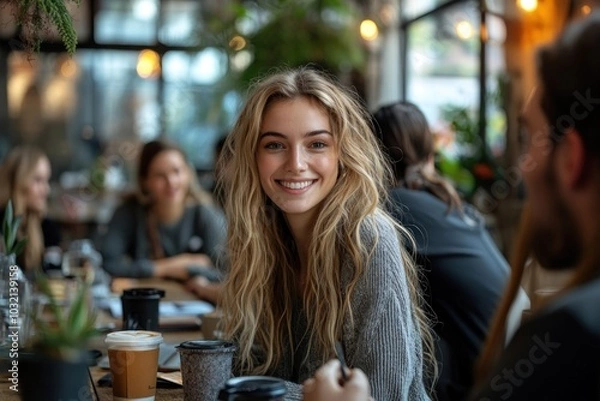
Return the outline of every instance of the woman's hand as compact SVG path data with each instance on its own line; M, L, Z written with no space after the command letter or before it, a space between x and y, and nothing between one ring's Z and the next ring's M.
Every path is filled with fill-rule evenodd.
M184 254L181 254L154 261L155 268L154 273L154 277L176 279L174 280L184 281L190 279L189 267L193 266L212 267L213 265L209 257L205 254L182 253Z
M196 276L186 281L185 286L187 290L195 294L199 298L210 302L214 304L218 304L221 294L222 289L220 284L211 282L205 277L201 276Z
M194 266L209 267L213 267L213 264L211 260L208 256L208 255L201 253L196 254L192 253L187 253L183 255L186 257L186 266Z
M370 386L367 378L363 372L359 369L351 369L348 375L348 381L341 383L340 361L336 360L331 360L317 370L313 378L309 379L304 382L304 401L364 401L373 400L370 396Z

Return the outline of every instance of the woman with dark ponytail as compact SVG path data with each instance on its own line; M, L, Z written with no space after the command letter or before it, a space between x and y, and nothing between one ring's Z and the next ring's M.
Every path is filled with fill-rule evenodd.
M433 139L426 118L416 105L406 102L398 102L380 108L374 115L375 128L395 174L396 186L390 189L390 206L392 215L413 234L416 241L414 251L423 279L422 284L426 298L434 314L434 329L437 335L437 357L440 363L440 375L436 389L438 400L463 400L472 385L473 365L486 336L489 323L508 279L509 267L486 230L483 219L472 206L462 202L454 188L435 170Z

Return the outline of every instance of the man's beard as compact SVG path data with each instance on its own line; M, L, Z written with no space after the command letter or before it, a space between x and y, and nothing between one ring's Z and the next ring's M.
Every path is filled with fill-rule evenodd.
M558 191L555 176L552 170L548 169L547 181L548 195L547 200L551 210L551 215L544 220L532 221L532 250L535 257L542 267L553 270L559 270L568 269L573 267L580 262L582 256L583 248L581 238L581 234L578 229L575 219L561 195Z

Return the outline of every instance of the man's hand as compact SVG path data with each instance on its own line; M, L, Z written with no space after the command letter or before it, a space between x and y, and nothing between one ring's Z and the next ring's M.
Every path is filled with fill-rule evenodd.
M348 382L342 383L340 362L336 359L328 362L317 370L313 378L309 379L304 382L304 401L364 401L373 400L370 396L370 386L367 378L363 372L359 369L353 369L348 373Z

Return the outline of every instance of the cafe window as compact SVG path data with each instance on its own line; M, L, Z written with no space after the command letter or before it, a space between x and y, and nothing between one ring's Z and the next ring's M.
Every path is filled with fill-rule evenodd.
M172 0L163 2L158 35L159 41L167 45L188 46L197 46L200 42L200 36L197 31L197 27L204 22L200 13L201 9L201 2L196 0Z
M408 41L406 57L406 98L420 107L426 115L430 123L434 124L442 119L442 112L445 107L455 105L471 108L476 108L478 97L479 50L478 37L478 12L474 4L460 4L433 15L418 20L408 26L406 30Z
M506 36L506 28L502 16L504 11L502 1L490 0L485 2L468 0L460 1L404 0L403 19L401 24L404 41L403 95L405 99L414 103L422 109L430 124L436 140L439 167L443 174L452 180L459 191L468 199L483 185L487 185L496 178L496 160L504 154L506 138L506 115L503 105L505 70L504 41ZM481 179L481 165L489 166L491 178Z
M99 10L95 16L96 35L95 40L99 43L130 44L142 44L149 45L154 44L157 40L157 33L159 10L159 0L132 0L128 1L118 0L101 0L99 3Z
M135 146L162 135L180 144L198 170L212 170L214 164L213 149L232 124L240 103L239 89L228 82L230 62L234 69L239 61L220 47L199 46L204 34L202 9L207 3L191 0L99 0L95 3L83 0L79 6L72 5L79 41L76 54L68 58L54 31L47 33L39 53L31 55L10 44L15 31L8 8L0 8L0 38L10 45L8 53L0 53L0 63L5 65L7 106L1 117L9 122L0 140L0 159L15 144L27 143L39 146L49 154L53 168L53 179L58 180L63 173L79 173L84 176L108 152L110 157L124 147ZM124 177L131 183L134 160L130 157L121 158L126 165ZM92 3L96 11L92 17Z
M231 125L236 115L240 101L240 96L236 90L227 86L228 55L218 48L207 48L199 52L191 52L172 51L165 54L163 61L164 73L165 119L165 129L169 136L182 146L186 150L191 161L200 169L209 169L214 163L214 147L221 137L227 134L226 127Z

